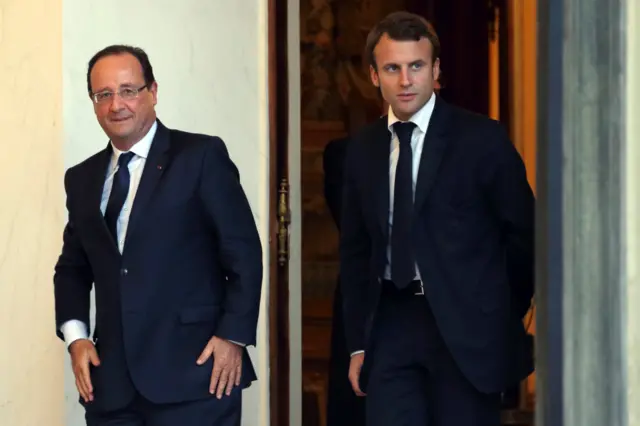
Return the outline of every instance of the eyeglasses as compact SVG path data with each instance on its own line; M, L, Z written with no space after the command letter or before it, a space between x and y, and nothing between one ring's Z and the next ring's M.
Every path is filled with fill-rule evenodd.
M138 88L132 88L128 87L120 89L116 92L106 91L101 92L92 94L92 98L96 104L110 102L113 98L116 93L121 99L126 100L132 100L138 97L139 93L143 90L148 88L148 84L146 84Z

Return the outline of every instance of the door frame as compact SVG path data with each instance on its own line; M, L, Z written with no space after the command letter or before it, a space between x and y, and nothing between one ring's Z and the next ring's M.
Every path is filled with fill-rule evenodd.
M268 68L269 150L269 212L270 217L269 242L269 327L269 371L270 425L289 426L289 327L288 308L289 304L288 289L288 272L286 267L281 266L278 259L279 236L279 192L282 179L288 179L288 146L287 142L288 112L287 37L286 31L287 13L285 0L268 0Z
M269 366L270 424L274 426L302 425L302 367L301 320L301 231L300 116L300 38L299 20L300 0L268 0L268 41L269 157L269 224L269 306L268 310L269 332ZM279 251L284 240L284 261L280 262L283 254Z

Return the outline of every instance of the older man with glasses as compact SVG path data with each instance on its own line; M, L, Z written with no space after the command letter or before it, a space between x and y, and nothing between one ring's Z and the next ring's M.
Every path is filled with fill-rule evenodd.
M240 425L241 391L257 378L245 347L255 344L263 268L261 245L251 209L240 183L238 172L221 138L168 129L157 119L155 109L158 88L148 56L141 48L117 45L104 48L89 61L87 76L88 91L97 119L109 139L106 148L66 172L65 185L69 218L63 233L63 247L54 272L56 332L68 345L81 403L85 406L87 426L132 426L199 425L234 426ZM90 291L95 287L96 321L94 334L89 338Z

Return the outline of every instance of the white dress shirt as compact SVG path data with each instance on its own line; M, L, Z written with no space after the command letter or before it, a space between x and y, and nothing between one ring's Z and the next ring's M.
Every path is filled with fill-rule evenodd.
M131 210L136 193L139 186L142 174L157 128L157 120L145 136L131 148L130 152L135 154L129 163L128 167L130 174L130 182L129 191L117 221L117 233L118 239L117 244L120 252L123 252L125 239ZM111 143L113 151L112 157L107 170L100 206L103 216L105 213L107 204L112 188L114 176L118 169L118 158L123 152L119 150ZM67 346L79 339L87 339L89 335L88 327L83 321L73 319L66 322L62 325L60 329L64 336L65 342Z
M412 156L412 178L414 199L417 180L424 142L427 131L435 105L436 96L433 93L428 102L407 121L416 124L411 137ZM390 145L389 168L389 193L390 197L389 208L389 236L387 248L387 264L384 271L384 279L391 280L391 236L393 225L394 191L395 181L395 176L400 149L399 140L393 128L394 123L401 121L395 115L391 107L389 107L388 114L388 128L391 134ZM419 280L421 277L416 263L415 270L415 279ZM351 356L365 352L363 350L352 352Z
M417 180L424 142L427 131L435 105L435 94L432 95L428 102L408 120L416 125L413 131L411 140L412 154L412 178L414 199ZM394 130L393 125L400 120L396 117L391 107L389 107L388 116L388 127L391 134L389 165L389 185L390 190L389 217L389 236L387 250L387 263L384 273L384 279L391 280L391 237L393 225L394 194L395 184L395 175L399 154L400 147L398 138ZM420 279L420 273L416 264L416 272L415 279Z

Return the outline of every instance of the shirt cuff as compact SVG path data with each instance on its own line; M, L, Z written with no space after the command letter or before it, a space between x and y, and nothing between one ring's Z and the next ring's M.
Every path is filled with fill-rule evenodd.
M243 347L247 346L243 343L238 342L231 340L227 340L230 342L239 346Z
M364 350L361 350L353 352L352 351L351 356L353 356L359 354L361 354L365 352Z
M86 324L81 321L77 320L70 320L61 325L60 330L64 337L65 342L68 348L74 341L82 339L87 339L89 337Z

